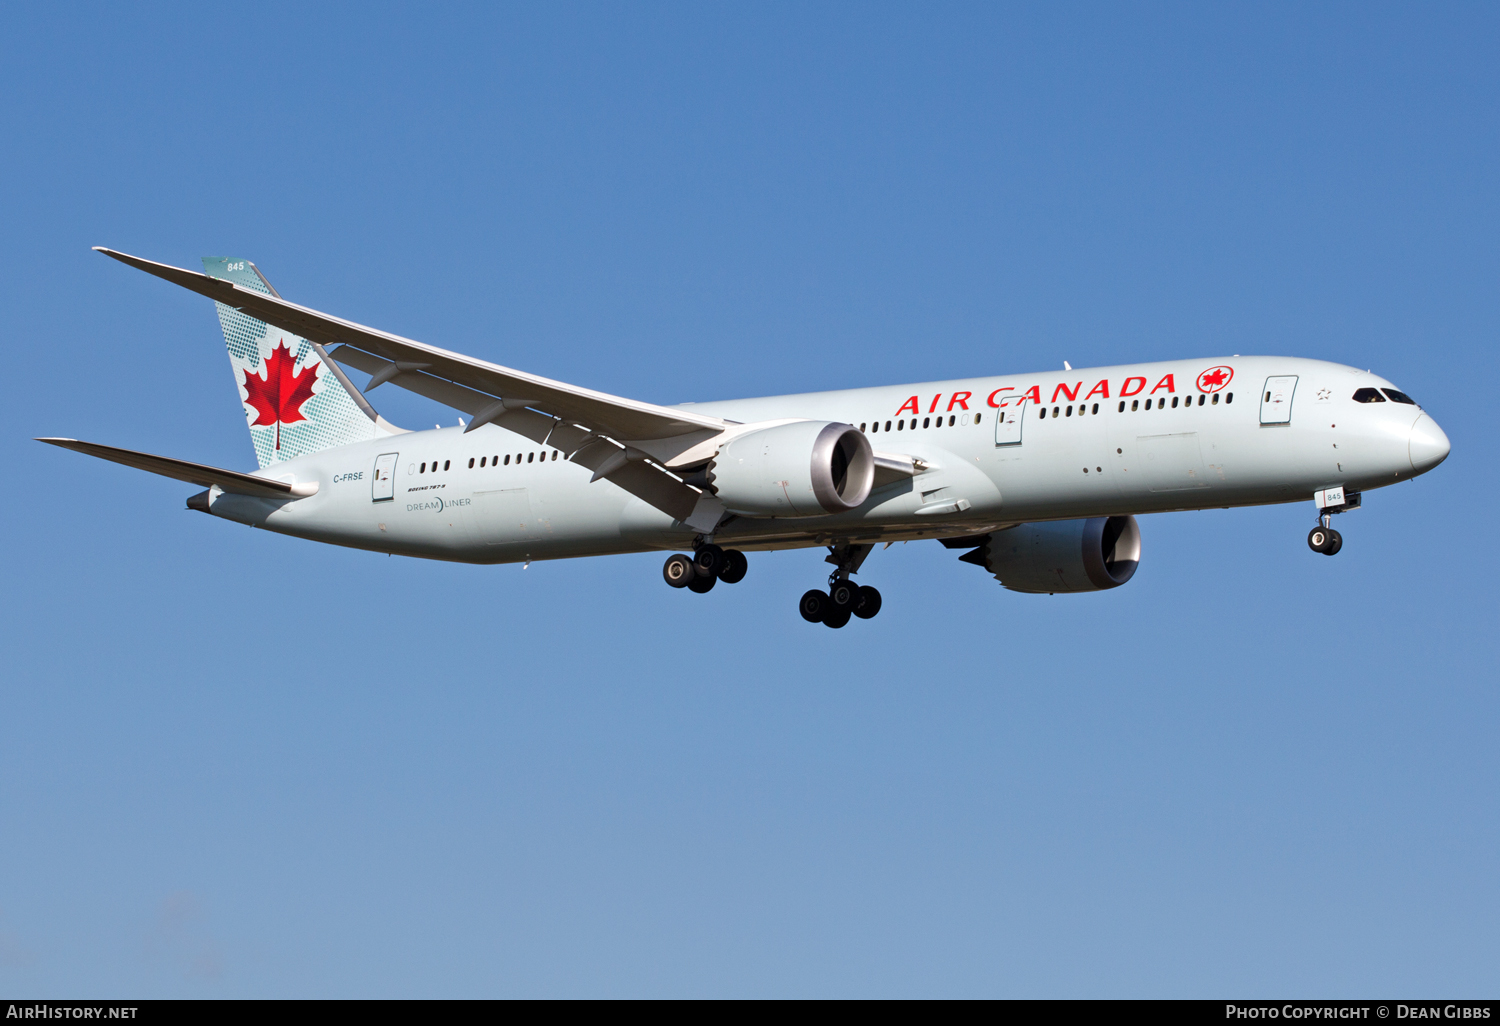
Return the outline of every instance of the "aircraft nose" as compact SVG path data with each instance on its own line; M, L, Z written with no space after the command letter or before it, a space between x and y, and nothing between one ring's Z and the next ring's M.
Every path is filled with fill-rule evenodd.
M1447 436L1431 417L1424 413L1418 417L1411 430L1409 437L1409 458L1414 471L1421 473L1431 469L1439 464L1450 454L1450 443Z

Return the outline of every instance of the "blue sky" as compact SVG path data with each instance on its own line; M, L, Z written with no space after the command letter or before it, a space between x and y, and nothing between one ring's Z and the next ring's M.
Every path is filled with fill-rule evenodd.
M1494 439L1500 16L1492 5L763 5L8 7L0 16L3 405L12 489L0 512L0 991L41 996L1279 996L1493 996L1500 981L1499 792ZM98 243L188 267L204 254L252 258L289 299L447 347L622 395L675 402L1165 358L1284 352L1371 367L1417 397L1452 437L1453 456L1430 476L1367 495L1334 560L1307 551L1312 505L1143 517L1145 562L1129 587L1095 596L1017 596L932 542L876 552L860 575L886 595L880 620L833 632L797 619L795 598L826 575L817 550L755 556L745 583L701 597L665 588L656 555L503 567L448 566L321 547L182 511L190 488L28 441L63 434L243 469L254 463L211 304L89 252ZM371 397L390 420L419 428L457 415L387 386Z

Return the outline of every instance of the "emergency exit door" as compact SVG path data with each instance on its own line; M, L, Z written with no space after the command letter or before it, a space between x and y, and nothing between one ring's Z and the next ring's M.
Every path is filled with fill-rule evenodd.
M394 470L399 454L395 453L380 454L375 461L372 483L372 501L376 502L394 499Z
M1025 410L1028 404L1026 400L1022 399L1014 405L997 409L995 441L995 447L1020 445L1022 441L1022 434Z
M1260 424L1265 425L1290 424L1293 398L1298 376L1273 376L1267 378L1261 397L1260 412Z

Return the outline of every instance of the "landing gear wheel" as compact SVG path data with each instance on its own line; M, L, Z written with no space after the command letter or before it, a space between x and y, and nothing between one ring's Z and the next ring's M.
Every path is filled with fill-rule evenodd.
M663 567L663 575L666 583L675 588L682 588L690 585L697 575L693 561L690 557L679 553L669 557Z
M810 590L801 597L799 604L799 612L805 620L811 623L823 622L831 607L828 594L818 590Z
M863 619L870 619L877 615L882 605L882 597L876 588L868 586L861 586L858 590L858 596L853 611L854 615Z
M718 575L720 580L727 584L734 584L742 581L748 570L748 560L744 554L736 550L729 550L724 552L724 565Z
M687 586L690 591L699 594L704 594L711 590L716 584L718 579L713 576L708 576L704 575L700 572Z
M858 601L860 587L847 580L836 580L830 585L829 596L830 603L833 609L846 613L852 613Z
M1333 532L1330 528L1326 528L1320 525L1311 530L1306 541L1312 551L1327 554Z
M693 561L698 574L705 577L717 578L725 566L725 551L720 547L713 544L704 544L697 549Z
M841 628L848 624L851 618L851 611L847 609L832 608L822 622L828 627L836 629Z
M1340 533L1336 529L1328 528L1329 539L1326 546L1323 551L1327 555L1332 556L1336 554L1341 550L1342 544L1342 538Z

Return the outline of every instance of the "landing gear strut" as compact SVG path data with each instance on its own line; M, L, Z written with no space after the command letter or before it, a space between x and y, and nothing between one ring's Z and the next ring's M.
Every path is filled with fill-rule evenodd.
M698 594L709 592L719 580L729 585L742 581L748 571L748 560L742 552L724 549L712 543L704 543L697 546L693 555L678 553L668 557L663 568L663 575L667 584L675 588L686 588Z
M844 544L830 546L830 553L826 561L835 565L836 569L829 577L828 591L810 590L799 599L799 612L805 620L837 629L846 626L852 617L871 618L879 612L882 602L880 594L874 587L856 585L848 579L850 574L855 573L873 548L870 544L854 545Z
M1337 554L1342 547L1342 537L1340 533L1331 527L1331 514L1321 511L1318 526L1310 531L1307 539L1309 547L1312 551L1331 556Z

